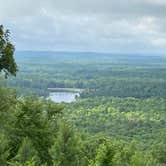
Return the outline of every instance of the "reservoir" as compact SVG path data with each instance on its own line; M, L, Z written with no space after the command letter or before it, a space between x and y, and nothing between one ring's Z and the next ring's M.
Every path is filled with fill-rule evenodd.
M75 98L80 96L79 92L50 92L49 94L49 98L54 102L59 103L63 102L68 103L72 102L76 100L77 99Z

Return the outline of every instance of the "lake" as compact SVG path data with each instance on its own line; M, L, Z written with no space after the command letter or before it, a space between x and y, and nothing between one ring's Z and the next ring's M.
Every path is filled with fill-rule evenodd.
M49 94L49 98L53 101L57 103L61 103L62 102L68 103L72 102L76 100L76 96L80 96L81 95L77 92L50 92Z

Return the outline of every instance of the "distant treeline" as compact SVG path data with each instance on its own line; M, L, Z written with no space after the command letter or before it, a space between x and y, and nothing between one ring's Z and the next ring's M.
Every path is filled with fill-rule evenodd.
M120 55L92 53L78 53L56 52L18 52L15 56L20 69L17 77L9 79L8 85L14 87L18 90L20 94L23 93L25 94L32 93L44 96L48 95L48 91L47 88L74 88L85 89L85 90L80 97L103 96L126 97L131 97L144 98L153 96L160 97L166 97L166 58L157 56L152 56L132 55Z

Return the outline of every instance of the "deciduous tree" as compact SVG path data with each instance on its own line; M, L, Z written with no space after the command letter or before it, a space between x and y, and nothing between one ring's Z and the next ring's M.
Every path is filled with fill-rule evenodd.
M13 56L14 54L15 49L14 46L9 40L10 33L9 30L5 30L3 26L1 24L0 26L0 72L4 71L3 72L5 73L5 77L6 79L9 75L10 74L16 76L17 68L17 66Z

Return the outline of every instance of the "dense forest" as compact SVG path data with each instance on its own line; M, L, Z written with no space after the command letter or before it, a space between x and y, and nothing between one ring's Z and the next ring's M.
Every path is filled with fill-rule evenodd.
M9 83L8 81L9 86L15 87L23 93L23 91L26 93L31 93L41 95L47 95L47 88L58 87L58 88L71 87L85 89L81 96L85 98L87 97L100 96L128 97L146 98L154 96L155 97L166 97L166 58L159 56L131 55L110 54L106 53L95 53L63 52L38 52L27 51L23 52L15 52L15 58L19 66L19 72L16 78L10 78Z
M28 51L16 52L13 59L14 48L8 39L8 30L5 34L1 26L0 37L0 72L1 70L0 85L0 166L166 166L166 58L159 55L126 55L103 53L73 52L38 52ZM83 90L75 102L67 103L56 103L46 98L49 94L48 88L79 88ZM17 73L16 77L11 76Z
M154 99L142 101L134 99L122 99L110 98L105 105L98 103L99 99L94 101L88 100L80 101L81 103L76 103L73 105L67 106L59 104L56 104L50 101L42 100L36 98L32 98L17 99L16 93L14 91L6 89L1 89L1 98L0 102L1 118L1 132L0 139L1 143L0 152L0 161L1 165L25 165L29 166L38 165L49 165L72 166L76 165L103 166L115 165L148 166L165 165L166 131L164 128L165 118L161 115L164 115L164 108L165 104L164 100L160 100L153 103ZM156 102L159 107L157 111L154 109L150 110ZM71 112L67 112L69 106ZM146 112L144 107L147 103ZM79 104L79 108L77 108L77 104ZM120 107L124 111L120 111ZM105 98L101 101L104 102ZM108 104L112 106L108 107Z

